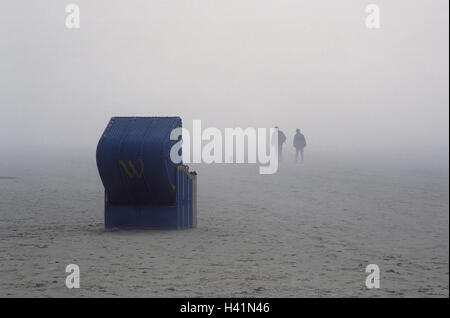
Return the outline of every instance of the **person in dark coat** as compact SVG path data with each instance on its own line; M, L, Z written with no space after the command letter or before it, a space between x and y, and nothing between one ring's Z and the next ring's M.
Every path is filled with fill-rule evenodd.
M300 152L301 159L302 163L304 159L304 148L307 146L305 137L300 131L300 129L296 129L296 133L294 137L293 144L296 150L296 162L298 162L298 156Z
M278 138L278 159L280 163L282 160L282 150L283 144L286 140L286 135L280 130L279 130L278 126L276 126L274 127L278 130L272 135L272 145L276 143L273 141L277 139L274 138Z

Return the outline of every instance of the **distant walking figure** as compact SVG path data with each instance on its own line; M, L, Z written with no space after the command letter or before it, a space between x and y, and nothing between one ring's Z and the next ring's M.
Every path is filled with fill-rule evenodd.
M280 163L282 160L282 148L283 144L286 140L286 137L284 133L280 130L279 130L278 126L276 126L274 127L278 130L272 135L272 145L276 144L275 143L276 138L278 138L278 159Z
M301 159L302 163L304 159L304 148L307 146L305 137L300 131L300 129L296 129L296 133L294 137L293 146L295 147L296 151L296 162L298 162L298 156L300 152Z

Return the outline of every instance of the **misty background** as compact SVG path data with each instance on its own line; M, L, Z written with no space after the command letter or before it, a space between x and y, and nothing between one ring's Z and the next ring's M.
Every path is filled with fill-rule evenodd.
M295 129L300 128L307 138L306 158L359 162L397 167L431 168L448 172L449 136L448 51L448 0L345 1L226 0L102 1L32 1L2 0L0 7L0 152L7 161L10 155L21 154L27 156L55 153L85 153L94 157L95 147L111 116L181 116L185 127L190 128L194 119L201 119L203 127L280 127L288 137L287 146L291 147ZM381 11L381 29L372 30L365 27L365 6L370 3L379 4ZM67 29L65 6L71 2L80 5L81 29Z
M320 0L94 0L0 0L0 276L0 297L70 297L74 296L201 297L448 297L449 291L449 83L448 0L398 0ZM280 127L287 137L283 161L275 175L258 175L258 165L190 165L190 169L198 172L198 228L184 231L104 231L104 190L96 165L94 150L111 116L181 116L184 126L191 130L193 121L200 118L203 127ZM292 143L296 127L301 129L307 140L304 164L295 165ZM381 8L381 29L366 29L366 5L375 2ZM81 29L67 29L65 7L72 2L80 5ZM81 269L81 289L67 289L65 265L78 264ZM378 264L381 271L381 289L366 289L367 264Z

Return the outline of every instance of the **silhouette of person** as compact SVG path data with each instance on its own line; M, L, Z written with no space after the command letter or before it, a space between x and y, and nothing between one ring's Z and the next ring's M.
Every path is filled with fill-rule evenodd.
M278 159L280 163L282 160L282 148L283 144L286 140L286 137L284 133L280 130L279 130L278 126L275 126L276 130L277 129L272 136L272 146L275 142L276 138L278 139Z
M293 144L296 150L296 162L298 162L298 156L300 152L301 159L302 163L304 159L304 148L307 146L305 137L300 131L300 129L296 129L296 133L294 137Z

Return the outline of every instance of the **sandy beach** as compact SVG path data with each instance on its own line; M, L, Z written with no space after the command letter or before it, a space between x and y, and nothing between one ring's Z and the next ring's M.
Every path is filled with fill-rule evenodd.
M103 190L93 157L62 156L58 158L44 156L25 166L21 160L7 160L1 164L0 195L0 260L0 297L66 297L79 296L106 297L110 296L145 297L449 297L449 250L448 175L432 172L346 166L312 160L304 164L284 163L276 175L260 176L255 165L204 165L193 167L199 172L198 228L188 230L121 230L105 231L103 227ZM365 267L372 263L379 265L381 273L380 289L367 289L365 285ZM65 266L72 263L80 265L80 289L68 289L65 285Z

